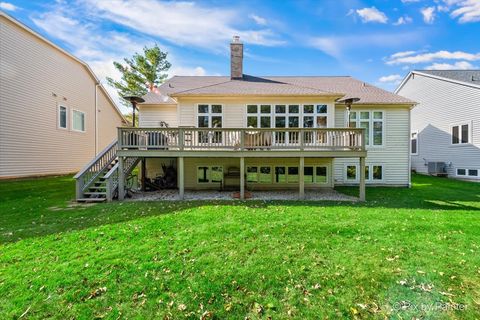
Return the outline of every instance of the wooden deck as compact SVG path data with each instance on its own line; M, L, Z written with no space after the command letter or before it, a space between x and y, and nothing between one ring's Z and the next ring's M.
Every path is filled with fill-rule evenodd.
M299 157L300 155L318 157L359 157L366 156L364 130L359 128L283 128L279 129L235 128L118 128L118 154L122 156L161 157L175 157L179 156L194 157L205 156L234 157L257 156L274 157Z

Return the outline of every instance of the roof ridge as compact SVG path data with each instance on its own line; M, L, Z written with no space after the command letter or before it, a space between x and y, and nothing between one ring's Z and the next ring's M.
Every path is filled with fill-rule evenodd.
M221 84L223 84L233 81L230 79L227 81L225 81L213 84L202 86L194 88L193 88L186 90L179 91L175 91L169 94L169 96L173 94L185 93L191 91L200 89L210 87Z

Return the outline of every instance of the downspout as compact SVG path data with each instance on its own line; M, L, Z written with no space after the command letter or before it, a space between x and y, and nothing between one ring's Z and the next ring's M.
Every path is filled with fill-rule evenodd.
M95 117L94 115L95 123L95 155L97 155L98 151L98 88L100 85L101 84L97 83L95 85Z
M409 117L408 128L408 188L410 188L412 187L411 180L411 174L412 170L411 165L411 133L411 113L412 107L410 107L408 113ZM418 147L418 134L417 136L417 149Z

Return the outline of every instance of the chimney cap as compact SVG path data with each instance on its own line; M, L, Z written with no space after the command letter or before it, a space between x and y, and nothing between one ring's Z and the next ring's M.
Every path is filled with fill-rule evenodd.
M240 43L240 36L236 35L234 37L233 35L232 43Z

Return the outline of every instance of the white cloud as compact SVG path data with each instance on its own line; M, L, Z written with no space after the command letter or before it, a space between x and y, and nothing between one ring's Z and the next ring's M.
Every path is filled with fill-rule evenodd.
M463 23L476 22L480 21L480 1L476 0L465 0L461 1L455 1L458 8L451 12L451 18L458 18L458 22Z
M0 9L8 11L15 11L19 8L18 7L12 4L13 3L5 2L0 2Z
M433 7L426 7L421 9L420 11L423 17L424 22L428 24L432 24L434 22L435 18L435 7L431 6Z
M466 61L459 61L453 64L443 63L435 63L431 65L426 67L427 70L465 70L474 69L475 67L470 63Z
M418 53L414 51L410 51L397 53L392 55L385 60L388 65L411 64L427 63L439 60L455 60L472 61L476 61L480 60L480 53L475 54L459 51L452 52L443 50L439 51L430 53Z
M397 74L391 74L393 75L384 76L380 77L378 81L381 83L388 84L399 84L403 78L401 75Z
M372 8L365 8L356 10L356 12L359 16L361 19L363 23L374 22L383 23L387 23L388 19L388 17L381 11L374 7L370 7Z
M53 10L40 15L32 17L32 21L52 37L61 40L67 45L67 49L76 56L88 63L119 107L124 111L126 110L121 103L118 95L115 89L107 85L105 80L107 76L117 80L121 78L121 74L116 69L113 64L114 61L121 61L126 57L130 57L136 52L141 52L144 46L150 46L154 45L154 41L149 38L142 38L141 36L118 32L101 30L98 24L76 20L73 13L66 8L60 6ZM200 66L191 67L183 65L176 59L174 55L169 55L168 60L172 63L172 67L168 72L168 76L179 75L206 75L207 71ZM168 52L169 48L162 44L159 44L162 50Z
M414 3L422 1L423 0L401 0L402 3Z
M352 49L369 47L390 48L397 48L409 43L416 43L422 38L422 34L418 32L396 32L392 33L377 33L353 35L334 36L326 37L313 37L306 40L306 44L324 52L329 55L338 59L342 57L344 52Z
M267 25L267 20L264 18L255 14L250 14L249 17L250 18L254 21L259 25L263 26Z
M411 17L407 16L402 16L404 17L399 17L397 21L394 23L392 24L397 26L399 25L402 25L412 23L413 21L413 19Z
M119 0L115 1L95 0L84 0L92 15L126 26L140 32L164 39L177 45L195 46L219 51L226 47L226 43L231 40L233 35L239 35L244 42L264 46L275 46L284 44L284 40L279 40L272 30L266 28L257 30L236 27L241 19L238 19L240 13L233 8L211 7L196 3L183 1L179 2L150 0Z

